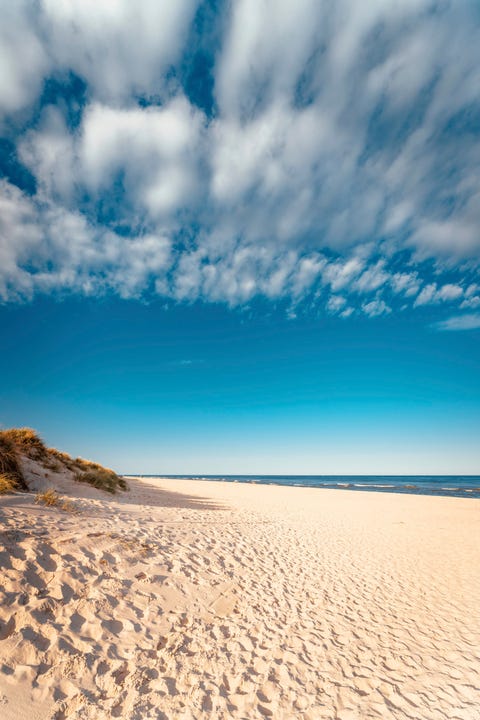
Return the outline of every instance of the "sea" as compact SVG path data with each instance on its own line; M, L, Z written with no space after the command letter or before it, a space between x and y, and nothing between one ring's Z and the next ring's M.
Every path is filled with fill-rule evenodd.
M173 475L150 475L142 477L159 477L180 480L185 479L203 481L213 480L217 481L303 487L338 489L349 491L385 492L407 494L480 498L480 476L467 476L463 475L447 476L356 476L348 475L342 476L324 475Z

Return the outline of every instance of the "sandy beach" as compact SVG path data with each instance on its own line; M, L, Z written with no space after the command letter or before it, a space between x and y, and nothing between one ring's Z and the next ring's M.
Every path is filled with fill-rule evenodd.
M213 482L131 479L129 492L110 497L93 488L65 482L58 490L74 502L76 513L35 505L32 494L0 497L0 715L3 720L81 718L175 719L180 718L274 718L364 720L370 718L480 720L480 502L475 500Z

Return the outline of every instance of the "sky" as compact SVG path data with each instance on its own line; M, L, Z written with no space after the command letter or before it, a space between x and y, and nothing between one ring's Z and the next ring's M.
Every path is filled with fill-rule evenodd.
M0 0L0 327L4 344L0 359L0 426L33 425L49 444L131 473L478 474L480 467L480 6L476 0L229 0L163 2L158 0Z

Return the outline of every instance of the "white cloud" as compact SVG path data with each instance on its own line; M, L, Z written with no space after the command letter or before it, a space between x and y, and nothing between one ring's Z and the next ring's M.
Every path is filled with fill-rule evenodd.
M225 46L217 67L217 96L222 113L227 117L244 118L254 114L258 100L258 92L261 87L266 102L277 96L290 96L314 46L317 30L321 23L321 15L316 0L297 0L295 6L287 0L266 0L260 3L255 0L239 0L233 4L230 21L225 40ZM287 46L289 51L283 52Z
M467 297L460 305L460 309L475 309L480 307L480 295L474 295Z
M391 285L394 292L400 294L402 293L409 297L416 295L420 288L420 281L417 272L409 273L395 272L390 278Z
M85 80L95 100L115 104L129 102L132 96L169 98L172 82L167 77L169 68L177 62L181 56L199 0L177 0L171 4L154 0L138 0L133 4L127 0L39 0L38 4L23 0L0 0L1 23L0 28L0 114L19 111L35 102L41 92L43 80L52 72L61 73L72 71Z
M463 315L454 316L443 321L437 323L433 326L438 330L443 331L453 331L472 330L480 328L480 314L465 314Z
M54 205L48 206L28 198L15 187L4 181L0 181L0 297L6 301L16 297L31 297L35 291L44 292L66 290L87 294L96 294L111 290L123 297L129 297L141 295L149 283L164 276L171 264L170 241L167 236L149 235L126 238L91 225L82 214L65 210Z
M455 300L459 298L463 295L463 288L458 285L452 284L446 284L439 288L437 295L439 301L450 301Z
M31 201L16 187L4 180L0 180L0 298L6 300L20 296L30 296L33 290L34 280L24 267L32 256L36 255L42 248L43 236L37 224L36 209Z
M184 97L179 96L161 108L117 109L98 104L91 104L86 111L81 127L73 134L68 132L61 114L53 108L47 108L43 114L39 128L28 132L19 143L19 156L37 178L42 196L72 206L80 188L87 193L90 203L107 198L117 178L121 176L121 188L124 195L116 209L119 219L135 223L139 212L147 213L151 224L169 216L180 208L184 210L195 202L200 193L200 165L204 152L203 143L204 119L202 113L194 109Z
M315 253L309 257L302 258L298 261L291 280L292 294L294 298L301 297L313 286L322 270L326 264L326 259Z
M184 98L178 97L162 108L119 110L95 104L88 109L82 127L78 148L81 175L87 188L94 193L104 193L118 173L123 173L123 182L128 198L148 211L153 219L180 208L187 208L195 195L199 179L198 175L199 149L201 154L201 136L203 117Z
M40 23L48 39L49 48L58 66L71 69L87 81L97 100L116 103L130 99L132 94L141 95L165 94L165 72L178 58L183 48L187 34L198 0L176 0L172 2L159 2L155 0L136 0L135 4L127 0L41 0L42 13Z
M5 127L15 128L19 158L34 174L38 191L32 199L4 183L2 229L3 297L16 297L56 288L87 292L114 291L124 295L155 291L182 300L201 298L238 305L259 294L272 299L288 297L295 306L309 293L330 312L353 313L352 303L369 315L387 313L397 303L424 305L448 302L472 309L478 307L478 288L471 278L479 269L480 234L479 145L469 124L478 109L480 31L470 6L446 2L434 7L430 0L317 3L313 0L239 0L221 11L218 46L212 46L215 110L212 118L196 107L181 84L182 68L195 65L187 41L199 0L160 3L155 0L71 0L41 0L38 4L0 2L2 13L0 69L0 105ZM60 79L71 70L87 82L86 103L78 128L69 125L62 102L28 116L49 73ZM151 107L140 107L139 96L155 101Z
M335 291L341 290L349 286L353 279L359 275L363 270L365 266L365 262L356 256L344 262L340 261L331 263L326 266L323 271L323 278L326 283L330 285L331 289Z
M337 313L344 309L347 302L343 296L336 295L332 295L328 300L326 306L327 310L333 314Z
M36 14L33 6L26 0L16 0L12 2L6 1L0 2L1 21L0 26L0 130L2 126L1 114L18 111L31 102L39 92L43 78L50 69L51 65L47 50L42 43L31 16Z
M36 179L39 186L39 192L46 198L59 198L65 201L71 200L75 184L79 179L78 169L75 165L75 146L74 139L68 130L62 115L56 108L50 106L44 111L38 129L28 131L20 140L18 144L19 157L26 166L30 168Z
M363 272L361 276L356 279L353 285L354 289L360 292L371 292L376 290L387 282L390 276L388 272L385 271L385 260L380 260L369 267Z
M435 283L431 283L422 289L414 304L417 306L428 304L435 301L437 291L437 287Z
M438 288L436 283L431 283L424 287L416 299L414 305L417 306L455 300L459 299L464 293L463 289L461 286L453 284L446 284Z
M391 313L391 308L386 304L384 300L378 298L370 302L362 304L362 311L370 317L376 317L382 315Z
M196 251L181 256L174 275L173 295L178 299L194 299L200 295L208 300L217 301L226 301L233 306L249 300L255 295L260 294L273 299L285 295L290 281L296 282L295 271L299 260L294 252L276 255L268 248L249 247L239 247L227 256L214 260L201 251Z
M454 248L454 254L467 257L480 251L480 235L477 224L480 217L480 212L475 212L465 212L461 220L443 220L439 221L429 220L422 222L411 238L410 242L418 247L419 255L424 256L451 256ZM469 201L473 204L480 204L480 198L476 197Z

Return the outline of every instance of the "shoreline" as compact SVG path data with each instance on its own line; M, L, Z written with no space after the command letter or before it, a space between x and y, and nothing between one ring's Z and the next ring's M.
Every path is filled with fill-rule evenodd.
M61 488L77 505L78 515L35 505L31 496L0 497L2 527L0 557L6 580L0 594L0 697L3 718L13 720L27 707L35 708L33 720L127 718L278 718L307 720L438 719L478 720L479 714L480 607L480 519L477 505L468 498L337 490L319 494L315 488L209 481L132 478L130 491L110 497L75 484Z
M435 497L443 497L473 499L480 499L480 476L475 475L469 476L343 476L285 476L290 479L315 478L337 478L346 479L350 478L352 482L344 482L317 484L312 483L308 484L297 482L275 482L274 480L283 476L259 476L217 475L213 476L165 475L139 475L121 474L125 479L178 481L231 483L236 484L248 484L278 487L295 487L322 490L350 490L356 492L378 493ZM424 478L471 479L476 481L474 487L440 487L435 490L419 486L412 482L396 486L396 485L353 482L354 479L360 479L365 478L392 480L402 478L416 480Z

